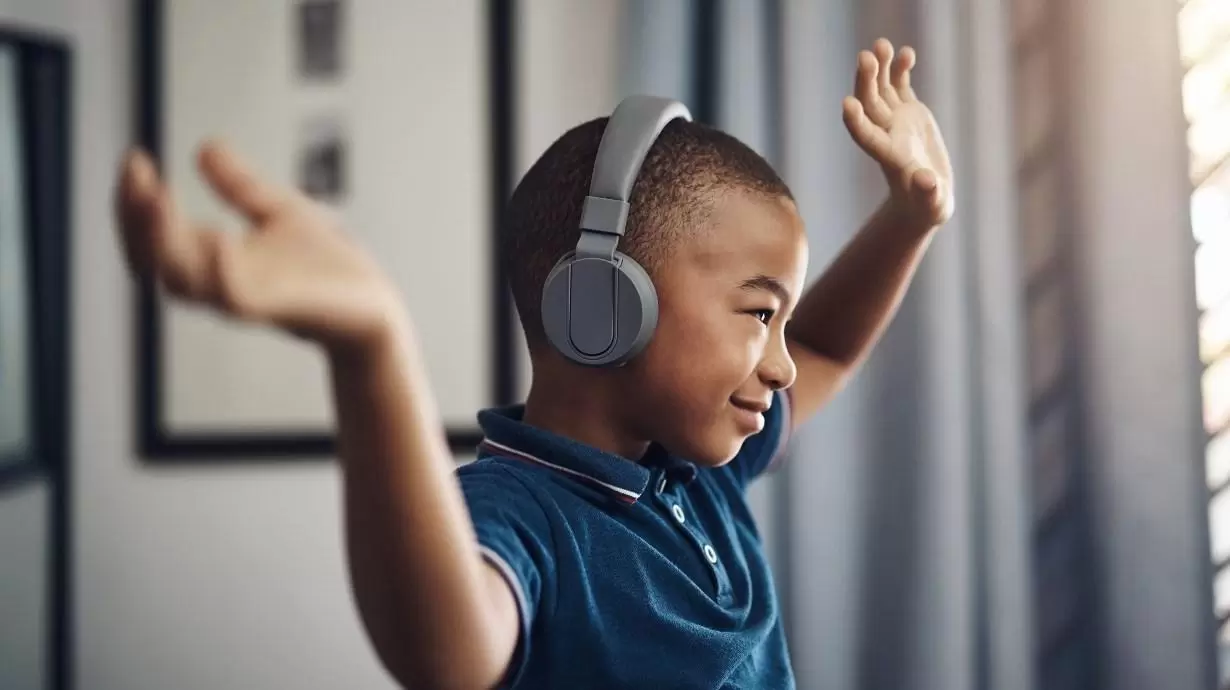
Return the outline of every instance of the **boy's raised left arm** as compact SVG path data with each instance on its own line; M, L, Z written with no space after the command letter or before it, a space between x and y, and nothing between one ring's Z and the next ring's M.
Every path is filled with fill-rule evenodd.
M873 52L860 52L853 95L843 100L843 119L855 143L881 166L890 190L887 198L802 298L786 331L788 346L798 371L792 389L792 423L796 426L814 414L841 389L865 359L893 317L935 232L950 218L954 210L953 175L946 148L933 114L915 95L909 79L916 60L913 49L906 47L894 56L893 46L883 38L873 45Z

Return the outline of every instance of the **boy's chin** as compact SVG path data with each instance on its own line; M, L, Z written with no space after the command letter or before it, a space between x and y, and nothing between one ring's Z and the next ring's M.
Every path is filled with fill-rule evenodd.
M727 433L714 433L702 438L687 439L686 448L675 453L686 458L697 465L714 468L722 466L728 463L738 454L748 436Z

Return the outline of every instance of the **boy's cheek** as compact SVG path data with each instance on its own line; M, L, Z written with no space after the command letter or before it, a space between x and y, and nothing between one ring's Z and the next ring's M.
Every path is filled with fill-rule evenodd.
M694 401L708 397L705 392L722 386L723 372L729 368L719 360L715 361L713 349L700 342L685 347L675 348L657 364L654 377L678 398ZM688 407L699 406L694 403Z
M649 387L657 392L654 397L677 409L670 412L696 417L712 416L715 410L723 408L727 400L755 372L757 349L754 344L745 343L746 335L738 330L741 323L718 319L694 319L687 323L669 321L664 323L643 355L643 374Z

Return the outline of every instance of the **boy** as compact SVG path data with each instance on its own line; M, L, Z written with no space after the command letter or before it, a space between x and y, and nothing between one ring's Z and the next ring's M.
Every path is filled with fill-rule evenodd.
M328 360L337 414L349 563L356 603L378 656L397 680L410 688L647 688L794 687L771 578L745 498L746 485L770 466L791 430L815 412L847 381L890 319L933 233L953 213L952 174L936 123L909 86L915 53L880 40L859 55L854 97L844 99L844 120L855 141L884 168L890 196L819 281L802 295L807 256L803 226L787 188L763 160L728 135L688 122L671 121L649 151L632 187L631 210L619 249L645 267L657 293L659 318L647 346L621 367L581 367L550 346L539 304L554 262L576 245L578 224L604 122L585 123L562 136L525 176L509 204L509 230L503 249L533 362L533 387L524 405L479 413L486 438L477 461L455 471L407 315L375 262L336 228L334 218L302 196L259 179L231 152L218 144L203 146L199 167L218 194L252 221L243 237L199 228L180 218L149 160L137 152L124 162L116 203L128 258L135 273L154 276L172 294L240 319L269 324L320 344Z

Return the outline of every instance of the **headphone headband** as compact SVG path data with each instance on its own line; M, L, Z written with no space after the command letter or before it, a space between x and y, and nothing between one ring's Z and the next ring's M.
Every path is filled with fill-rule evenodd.
M621 101L609 118L596 156L589 194L585 199L580 226L582 230L623 236L629 207L629 198L636 178L649 150L667 124L676 119L692 120L688 107L677 101L648 95L632 95Z

